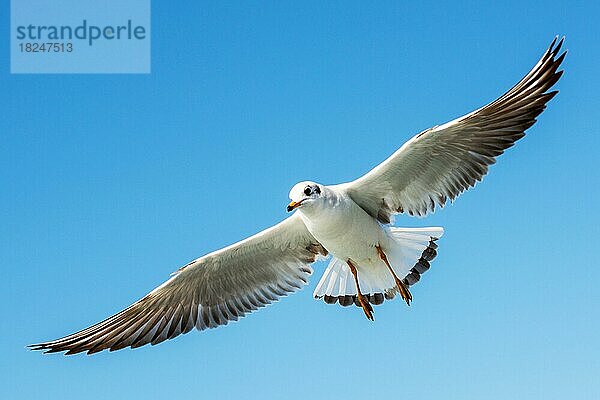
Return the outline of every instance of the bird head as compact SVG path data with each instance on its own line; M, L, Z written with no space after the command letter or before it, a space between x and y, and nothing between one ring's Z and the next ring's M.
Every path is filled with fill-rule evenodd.
M310 207L314 202L322 197L323 190L322 185L309 181L304 181L294 185L289 194L290 202L287 207L287 211L290 212L301 207Z

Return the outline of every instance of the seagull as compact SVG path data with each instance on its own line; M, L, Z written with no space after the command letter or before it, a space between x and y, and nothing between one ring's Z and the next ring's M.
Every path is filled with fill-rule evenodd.
M406 228L392 226L394 215L425 216L482 180L497 157L523 137L558 91L549 91L563 74L558 69L565 57L566 51L559 55L564 39L556 37L531 71L513 87L493 102L459 118L420 132L384 161L358 180L336 185L325 185L310 181L300 182L291 188L287 210L293 215L278 224L244 240L196 259L174 272L168 280L122 311L90 327L56 340L30 345L31 349L52 353L63 352L67 355L83 352L91 354L105 350L116 350L157 344L195 329L202 330L228 324L303 287L313 272L311 265L318 259L330 256L330 261L314 292L314 297L330 304L357 305L369 320L374 320L373 306L400 297L409 305L413 298L409 288L428 270L437 252L437 242L444 232L442 227Z

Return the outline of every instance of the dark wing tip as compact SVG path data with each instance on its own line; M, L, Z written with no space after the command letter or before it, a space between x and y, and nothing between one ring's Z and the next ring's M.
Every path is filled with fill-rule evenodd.
M31 344L26 346L29 351L39 351L43 353L43 354L47 354L59 352L64 350L60 350L52 345L52 342L44 342L46 343Z
M557 66L557 68L561 65L565 57L569 50L564 50L561 54L560 52L566 38L564 34L560 39L557 44L556 42L560 36L557 35L550 45L546 53L549 54L553 60L552 64ZM562 71L558 71L557 74L562 73Z
M39 343L35 344L30 344L26 346L27 349L31 351L36 351L45 350L47 349L46 344L47 343Z

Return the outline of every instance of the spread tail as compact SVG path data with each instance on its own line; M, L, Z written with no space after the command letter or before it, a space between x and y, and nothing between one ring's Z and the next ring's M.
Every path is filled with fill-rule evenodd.
M438 247L436 242L444 233L443 228L439 227L413 228L404 228L392 227L388 230L390 237L390 247L387 251L387 256L394 271L406 286L410 286L420 280L421 275L430 268L430 263L436 256ZM338 302L343 306L358 304L356 288L351 271L345 261L340 260L334 257L325 271L314 292L314 297L318 299L323 298L326 303L331 304ZM359 282L362 292L372 304L379 305L385 300L392 300L398 292L392 275L383 262L359 270Z

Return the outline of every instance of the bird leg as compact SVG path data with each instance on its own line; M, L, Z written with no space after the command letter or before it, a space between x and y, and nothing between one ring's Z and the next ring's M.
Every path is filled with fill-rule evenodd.
M357 290L358 295L357 296L359 302L368 320L374 321L373 313L373 309L368 300L361 292L358 280L357 270L356 268L350 259L348 258L347 263L353 275Z
M383 251L380 245L376 245L375 247L380 257L384 262L393 276L398 289L402 297L409 306L412 300L412 295L409 290L408 286L401 281L396 274L390 264L385 253Z

